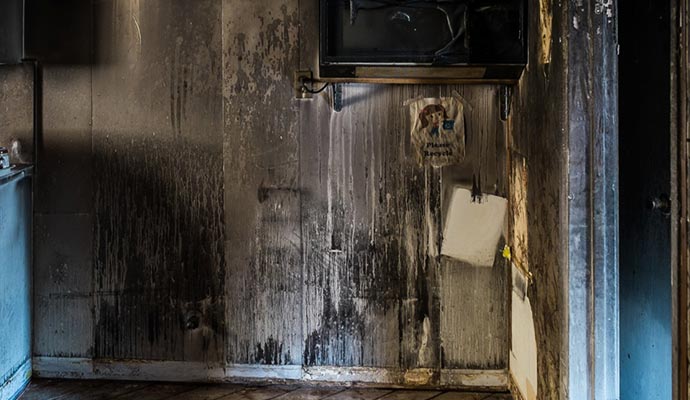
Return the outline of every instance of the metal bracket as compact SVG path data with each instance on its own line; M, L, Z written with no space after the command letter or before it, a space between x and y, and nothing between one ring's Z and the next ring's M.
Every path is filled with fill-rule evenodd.
M311 70L298 70L294 72L293 84L294 94L296 99L311 99L312 95L306 88L305 83L313 81L313 74Z
M343 105L342 83L334 83L333 85L332 83L333 97L333 111L338 112L342 111Z
M500 87L500 117L502 121L507 121L510 115L511 110L513 90L512 86L504 85Z

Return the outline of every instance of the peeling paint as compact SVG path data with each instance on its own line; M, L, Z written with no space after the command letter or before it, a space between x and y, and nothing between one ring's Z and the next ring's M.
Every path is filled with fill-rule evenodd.
M539 0L539 29L541 41L540 42L540 62L542 65L546 64L550 64L551 60L552 35L553 15L552 4L553 0Z
M514 262L524 270L529 272L529 257L528 216L527 212L528 200L527 196L528 184L528 173L527 164L525 158L518 154L514 153L512 157L512 172L510 198L511 212L510 214L512 221L511 256Z

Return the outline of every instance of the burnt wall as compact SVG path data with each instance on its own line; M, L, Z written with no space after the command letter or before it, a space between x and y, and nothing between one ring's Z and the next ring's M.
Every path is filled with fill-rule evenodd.
M348 85L344 88L345 108L339 115L332 112L326 98L319 98L302 105L302 124L319 128L303 130L301 187L303 198L302 230L304 242L304 302L305 365L356 365L413 368L501 369L506 366L507 303L506 299L507 271L501 258L493 268L478 268L439 257L444 181L453 181L453 173L481 173L484 182L495 182L503 189L503 131L498 121L497 87L450 87ZM468 157L462 166L445 170L418 167L410 158L406 108L401 106L405 100L419 96L450 96L455 89L477 108L468 113Z
M511 186L512 196L523 200L512 205L511 232L518 256L513 260L532 275L532 282L526 292L532 309L536 351L538 385L535 397L541 399L568 398L613 398L618 397L618 201L618 42L616 2L606 1L561 3L542 0L531 2L530 34L535 40L530 42L529 66L518 87L510 132Z
M331 109L329 90L308 101L293 100L292 77L294 69L314 68L317 54L317 1L160 1L116 0L93 2L92 65L44 65L44 128L37 175L35 351L36 357L109 360L190 361L232 365L355 366L418 371L404 379L411 384L441 383L440 370L502 370L508 367L509 270L500 258L493 268L476 268L439 257L445 191L453 183L479 175L489 191L506 195L506 127L499 121L498 86L344 85L344 110L338 114ZM420 167L411 162L405 101L420 96L450 96L456 91L467 101L467 158L460 167L440 169ZM19 95L25 105L0 118L0 123L20 135L28 128L30 71L15 67L8 74L2 96ZM546 221L541 221L543 240L548 243ZM557 173L555 162L538 164Z
M493 268L477 268L442 259L439 255L443 186L460 176L470 180L474 172L495 190L504 194L505 134L498 116L498 87L359 85L345 85L343 112L332 111L329 90L305 102L292 99L291 75L295 69L316 69L318 37L318 1L271 4L260 2L242 6L227 1L224 8L225 82L226 244L228 309L228 363L300 364L309 367L334 366L356 366L419 370L418 383L439 382L438 369L502 369L507 367L507 270L501 261ZM420 96L451 96L457 90L473 107L468 112L468 156L464 165L444 170L416 167L409 156L408 119L404 101Z
M302 364L302 268L301 195L299 185L300 162L299 145L300 137L298 105L294 100L291 79L299 58L299 14L298 1L272 2L239 2L223 0L224 127L225 203L226 217L227 303L226 316L228 324L227 361L232 364Z
M116 358L170 360L222 360L224 323L223 316L224 263L223 242L223 169L221 55L221 5L216 1L175 2L103 1L95 4L95 55L91 89L93 109L92 129L94 188L94 246L95 354L96 358Z
M531 304L537 349L537 399L566 398L567 366L567 310L565 296L567 289L567 220L567 185L568 107L567 94L568 82L567 27L570 22L567 18L567 5L559 2L535 0L530 2L531 17L529 31L531 37L529 51L529 64L515 93L510 128L511 189L523 188L520 204L512 203L511 222L515 256L514 262L532 274L534 280L527 291L527 296Z

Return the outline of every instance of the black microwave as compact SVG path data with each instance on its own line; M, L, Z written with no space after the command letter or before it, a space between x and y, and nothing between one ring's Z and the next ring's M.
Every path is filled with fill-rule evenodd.
M451 81L455 80L516 81L520 77L527 62L527 0L320 0L320 79L337 81Z

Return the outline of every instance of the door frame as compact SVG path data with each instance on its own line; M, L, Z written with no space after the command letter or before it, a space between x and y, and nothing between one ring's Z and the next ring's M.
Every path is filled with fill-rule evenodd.
M690 57L688 24L690 20L688 13L688 0L672 0L671 31L671 117L671 146L672 198L676 199L672 205L672 236L673 246L672 260L674 267L672 286L678 289L673 292L673 307L674 323L678 328L673 337L674 371L674 399L688 400L688 294L688 267L690 256L690 249L688 245L688 168L688 141L690 137L690 103L687 98L690 94L690 83L688 78Z
M582 222L591 229L598 229L601 235L585 235L588 239L585 249L570 245L569 294L569 320L571 326L588 326L587 332L570 329L568 347L571 351L568 358L570 395L576 394L578 398L607 398L618 391L619 379L618 349L619 339L617 322L614 334L607 321L618 321L618 286L610 278L619 279L618 261L616 256L603 249L619 249L617 224L618 204L617 195L592 196L590 204L570 202L570 225ZM669 165L671 173L671 251L672 324L678 328L672 332L673 399L690 400L688 381L690 275L690 245L689 241L690 193L689 171L690 115L690 0L670 0L671 43L670 66L671 98L669 142L671 147ZM571 59L588 60L584 55L595 54L601 69L595 75L583 73L598 68L585 62L578 65L570 74L570 89L577 89L577 82L582 79L591 79L589 90L600 95L591 97L597 103L594 109L578 109L571 106L583 95L576 90L569 90L571 116L585 116L595 122L591 131L570 121L570 150L578 149L588 152L591 162L589 171L585 170L585 163L570 159L569 189L582 189L586 192L598 193L592 188L617 187L617 177L618 161L616 148L618 139L617 87L606 87L604 76L614 82L618 80L617 55L612 50L618 42L617 14L613 13L613 26L603 23L602 18L579 18L581 29L574 32L569 39L569 50ZM570 17L592 16L598 13L586 2L583 7L570 10ZM593 205L610 210L608 218L592 213ZM600 36L586 36L581 32L594 32L599 27ZM585 286L580 284L582 276L590 276ZM615 92L613 100L608 96Z
M618 1L608 2L584 2L581 6L569 2L566 21L577 21L574 25L568 22L568 79L567 96L569 120L567 172L568 200L567 206L568 230L567 314L569 328L567 335L567 378L568 397L575 399L619 399L620 346L619 335L619 164L618 137L619 126L618 93Z

